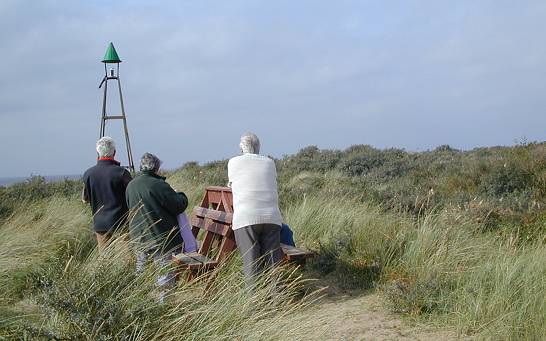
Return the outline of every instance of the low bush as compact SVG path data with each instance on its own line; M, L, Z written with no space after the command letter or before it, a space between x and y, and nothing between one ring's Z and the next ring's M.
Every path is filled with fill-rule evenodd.
M16 208L38 202L54 196L69 197L73 197L79 194L82 188L82 183L78 180L73 180L67 179L51 183L47 183L44 177L38 176L34 176L24 182L14 184L7 187L0 187L0 220L10 215Z

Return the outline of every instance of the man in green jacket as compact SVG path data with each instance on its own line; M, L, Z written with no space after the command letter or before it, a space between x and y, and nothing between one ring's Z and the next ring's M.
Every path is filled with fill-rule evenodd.
M183 240L181 236L176 217L187 209L188 199L184 193L178 193L166 182L164 177L157 175L161 162L155 155L145 152L140 161L141 174L132 180L127 187L126 194L127 205L130 211L129 218L129 232L132 246L137 252L136 270L140 273L150 258L161 268L168 267L171 261L171 253L181 251ZM163 288L174 285L174 272L158 277L158 285ZM161 302L166 292L162 291L160 298Z

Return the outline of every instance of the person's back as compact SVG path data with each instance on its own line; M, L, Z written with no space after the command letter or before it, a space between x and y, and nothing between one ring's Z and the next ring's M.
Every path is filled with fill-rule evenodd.
M97 143L97 152L99 156L96 165L88 169L84 174L82 178L84 185L82 195L82 201L90 203L93 216L93 225L99 245L101 248L106 241L108 235L124 223L128 213L128 209L126 204L125 191L131 179L130 173L122 167L114 160L115 150L115 143L110 137L103 137Z
M240 145L242 155L231 158L228 164L228 176L233 195L233 222L232 226L239 251L243 259L244 271L248 286L252 286L254 277L264 270L278 264L282 259L282 252L280 246L280 231L282 219L278 204L278 198L275 163L270 158L259 155L260 144L257 136L252 133L242 135Z
M260 155L247 153L230 159L228 163L228 176L231 182L231 186L233 194L234 215L233 220L233 229L250 225L265 223L282 224L281 215L278 206L278 200L276 174L275 164L270 158Z
M183 243L178 227L177 216L185 211L188 203L185 194L175 192L165 180L165 178L157 174L161 161L153 154L145 153L140 160L140 166L141 174L132 181L127 188L126 197L128 205L131 210L131 219L129 223L129 228L131 240L131 245L136 254L136 272L141 274L147 262L151 259L161 268L167 267L172 263L170 252L180 250ZM161 289L160 300L162 302L169 289L175 285L175 271L170 271L158 275L157 283Z
M127 214L128 210L125 198L125 190L131 179L129 172L125 169L117 164L112 159L100 158L95 166L88 169L83 175L83 179L93 214L94 225L97 231L106 231L123 221Z
M177 216L185 211L188 203L186 196L182 193L176 193L165 180L165 178L158 175L156 170L150 170L146 169L129 184L126 193L126 198L128 206L132 211L129 229L131 240L140 244L145 248L151 250L157 250L162 253L179 248L183 243L178 227ZM159 167L159 159L157 159L157 170ZM154 154L144 154L152 156L156 158Z

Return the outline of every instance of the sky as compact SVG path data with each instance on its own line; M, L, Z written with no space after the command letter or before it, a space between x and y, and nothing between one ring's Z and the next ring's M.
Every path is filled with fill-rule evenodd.
M463 150L480 146L511 145L523 141L544 141L546 136L546 1L465 1L282 1L79 1L1 0L0 5L0 145L4 148L0 177L39 175L79 174L95 163L103 93L97 88L105 72L101 61L109 42L113 42L122 61L120 73L128 125L135 162L145 152L152 152L164 161L163 167L173 169L189 161L204 162L228 158L237 154L240 134L251 130L260 137L263 154L281 157L311 145L331 149L344 149L354 144L367 144L380 148L396 147L412 151L428 150L444 143ZM121 121L109 121L105 132L117 140L119 160L126 163ZM109 92L108 113L120 114L117 92Z

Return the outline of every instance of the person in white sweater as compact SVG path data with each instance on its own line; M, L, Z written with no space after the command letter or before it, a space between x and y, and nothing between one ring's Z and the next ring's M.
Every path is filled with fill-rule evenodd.
M258 137L252 133L246 133L241 137L240 146L242 155L231 158L228 163L228 172L229 184L232 189L234 210L233 217L233 228L237 245L243 259L244 272L247 283L251 284L255 276L265 269L277 265L282 259L282 251L280 247L280 231L282 223L282 219L278 204L278 197L275 162L266 156L259 155L260 145Z

